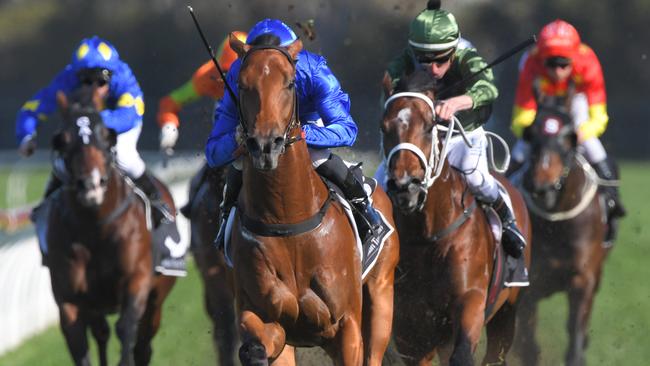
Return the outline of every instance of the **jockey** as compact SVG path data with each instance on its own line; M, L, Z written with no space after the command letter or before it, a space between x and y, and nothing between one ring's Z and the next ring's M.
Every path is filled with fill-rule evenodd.
M299 116L315 170L341 188L345 196L367 221L358 223L364 246L377 239L383 237L383 224L379 213L372 207L362 182L358 180L341 158L331 152L329 148L352 145L356 139L357 127L349 112L350 100L327 65L325 59L321 56L303 50L297 55L296 70L296 89L298 90ZM223 244L225 220L231 208L235 204L241 187L242 177L242 159L232 155L237 148L236 129L239 123L237 106L229 94L225 94L222 102L217 110L215 124L206 146L206 155L209 166L218 167L232 162L227 177L227 181L222 204L223 220L217 240L218 246ZM264 19L256 24L249 32L246 43L250 45L271 44L285 48L297 40L296 34L283 22L273 19ZM242 60L237 60L232 64L226 80L237 94L237 80Z
M160 146L161 150L173 149L178 138L178 130L180 123L178 114L185 105L196 101L202 97L208 97L216 101L215 110L224 94L224 83L212 60L209 60L197 69L190 80L160 99L157 117L157 122L161 128L160 139ZM227 35L217 50L215 56L224 72L228 71L232 63L237 59L237 55L230 47ZM191 180L188 203L179 210L183 215L189 218L192 205L196 194L207 173L207 165L204 165L196 176ZM245 32L236 31L232 33L241 41L245 43L247 35Z
M482 125L486 123L491 113L492 104L498 96L498 90L494 84L492 71L488 69L463 84L455 84L484 67L486 63L473 47L462 49L458 47L461 38L458 25L454 15L431 4L410 23L409 45L401 54L390 62L387 68L387 74L394 86L401 77L422 68L428 71L432 77L440 82L441 90L446 90L435 105L436 116L440 120L447 121L456 116L466 132L473 147L468 147L461 139L451 140L447 157L450 165L462 172L471 191L480 200L492 206L502 220L504 229L503 242L504 248L508 254L515 258L520 258L526 245L525 239L516 226L514 215L504 198L507 193L499 188L495 178L489 173L486 153L487 139ZM454 84L453 90L447 89Z
M106 127L113 129L118 135L114 149L117 166L128 175L141 190L145 193L158 209L154 210L156 226L159 226L165 216L164 210L169 209L160 204L161 195L136 148L141 131L144 108L143 94L139 85L129 66L121 60L115 47L108 42L96 36L82 40L73 54L71 62L57 75L49 85L39 91L23 105L18 114L16 124L16 137L19 144L19 153L24 156L32 155L36 147L36 131L38 123L47 120L49 115L57 110L56 95L59 91L69 94L81 85L95 85L104 101L104 109L99 112ZM33 210L33 216L38 217L39 208L44 206L49 196L64 183L52 173L46 189L43 203ZM45 263L47 248L41 247Z
M570 88L575 91L570 106L571 115L580 146L599 177L604 180L614 180L618 179L613 160L609 158L599 138L605 131L609 118L607 114L605 84L600 62L592 49L581 41L578 32L571 24L559 19L544 26L540 32L537 45L523 62L519 77L516 93L511 128L518 139L513 149L512 155L515 165L513 171L522 166L528 157L530 150L529 144L522 138L525 129L533 123L540 98L554 98L560 103L568 96ZM611 242L615 236L615 225L612 221L625 215L625 209L620 201L617 187L608 185L603 187L607 200L610 222L606 240Z

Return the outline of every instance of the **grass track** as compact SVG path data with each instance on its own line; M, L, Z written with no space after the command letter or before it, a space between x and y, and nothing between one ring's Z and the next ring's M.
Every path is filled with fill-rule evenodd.
M648 284L650 269L646 262L650 259L650 229L646 224L650 219L650 209L647 205L650 200L650 162L630 162L622 165L623 188L621 193L630 215L622 222L619 240L607 261L601 288L596 300L589 333L591 341L587 354L589 365L646 365L650 355L647 332L650 327L650 288ZM211 341L210 324L203 310L202 299L202 288L197 274L192 263L188 278L179 280L165 305L161 330L154 340L154 354L152 365L208 365L215 364ZM542 365L561 365L567 339L565 328L567 309L566 297L557 295L541 303L540 310L540 330L538 337L542 346ZM68 365L70 361L62 336L56 326L25 342L22 346L0 358L0 365ZM109 363L116 364L118 357L118 342L113 333L110 344ZM96 364L96 352L93 347L92 356ZM479 361L483 353L478 353L476 357Z

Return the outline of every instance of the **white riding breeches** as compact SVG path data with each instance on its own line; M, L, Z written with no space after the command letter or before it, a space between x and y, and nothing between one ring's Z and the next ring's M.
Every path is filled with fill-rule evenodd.
M145 164L137 150L137 143L142 129L142 125L141 123L130 130L120 134L117 137L117 142L115 146L116 156L116 160L118 167L126 173L131 179L136 179L142 176L145 170Z
M576 130L584 123L589 120L589 107L587 98L584 93L578 93L573 97L570 112L573 125ZM592 165L606 159L607 155L606 151L599 138L595 137L581 142L579 147L582 151L587 159ZM530 152L530 145L522 139L518 139L513 148L511 153L514 161L521 163L528 159Z
M469 187L471 191L476 197L485 202L494 202L499 195L498 187L495 179L488 170L487 149L487 138L483 128L480 127L466 134L468 139L472 146L470 147L465 143L461 136L455 136L449 141L447 159L451 166L459 170L464 174Z

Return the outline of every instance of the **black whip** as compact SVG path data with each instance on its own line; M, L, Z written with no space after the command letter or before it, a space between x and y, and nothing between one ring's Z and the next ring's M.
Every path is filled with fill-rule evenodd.
M500 63L514 55L522 50L527 47L537 42L537 37L534 35L529 38L514 47L478 71L463 79L458 81L450 86L446 87L441 91L437 94L442 95L446 92L473 79L487 69Z
M237 98L234 92L227 81L226 77L217 60L213 50L207 40L203 32L195 15L192 7L189 4L187 7L202 40L209 53L212 60L221 76L222 79L232 99L236 102Z

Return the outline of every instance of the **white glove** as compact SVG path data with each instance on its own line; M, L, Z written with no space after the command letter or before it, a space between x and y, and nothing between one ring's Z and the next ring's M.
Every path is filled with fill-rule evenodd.
M33 135L28 135L23 138L23 139L20 144L18 150L19 154L24 157L27 157L33 154L36 148L36 142Z
M176 126L172 123L165 123L161 129L160 138L160 146L161 150L170 149L174 147L177 141L178 137L178 130Z

